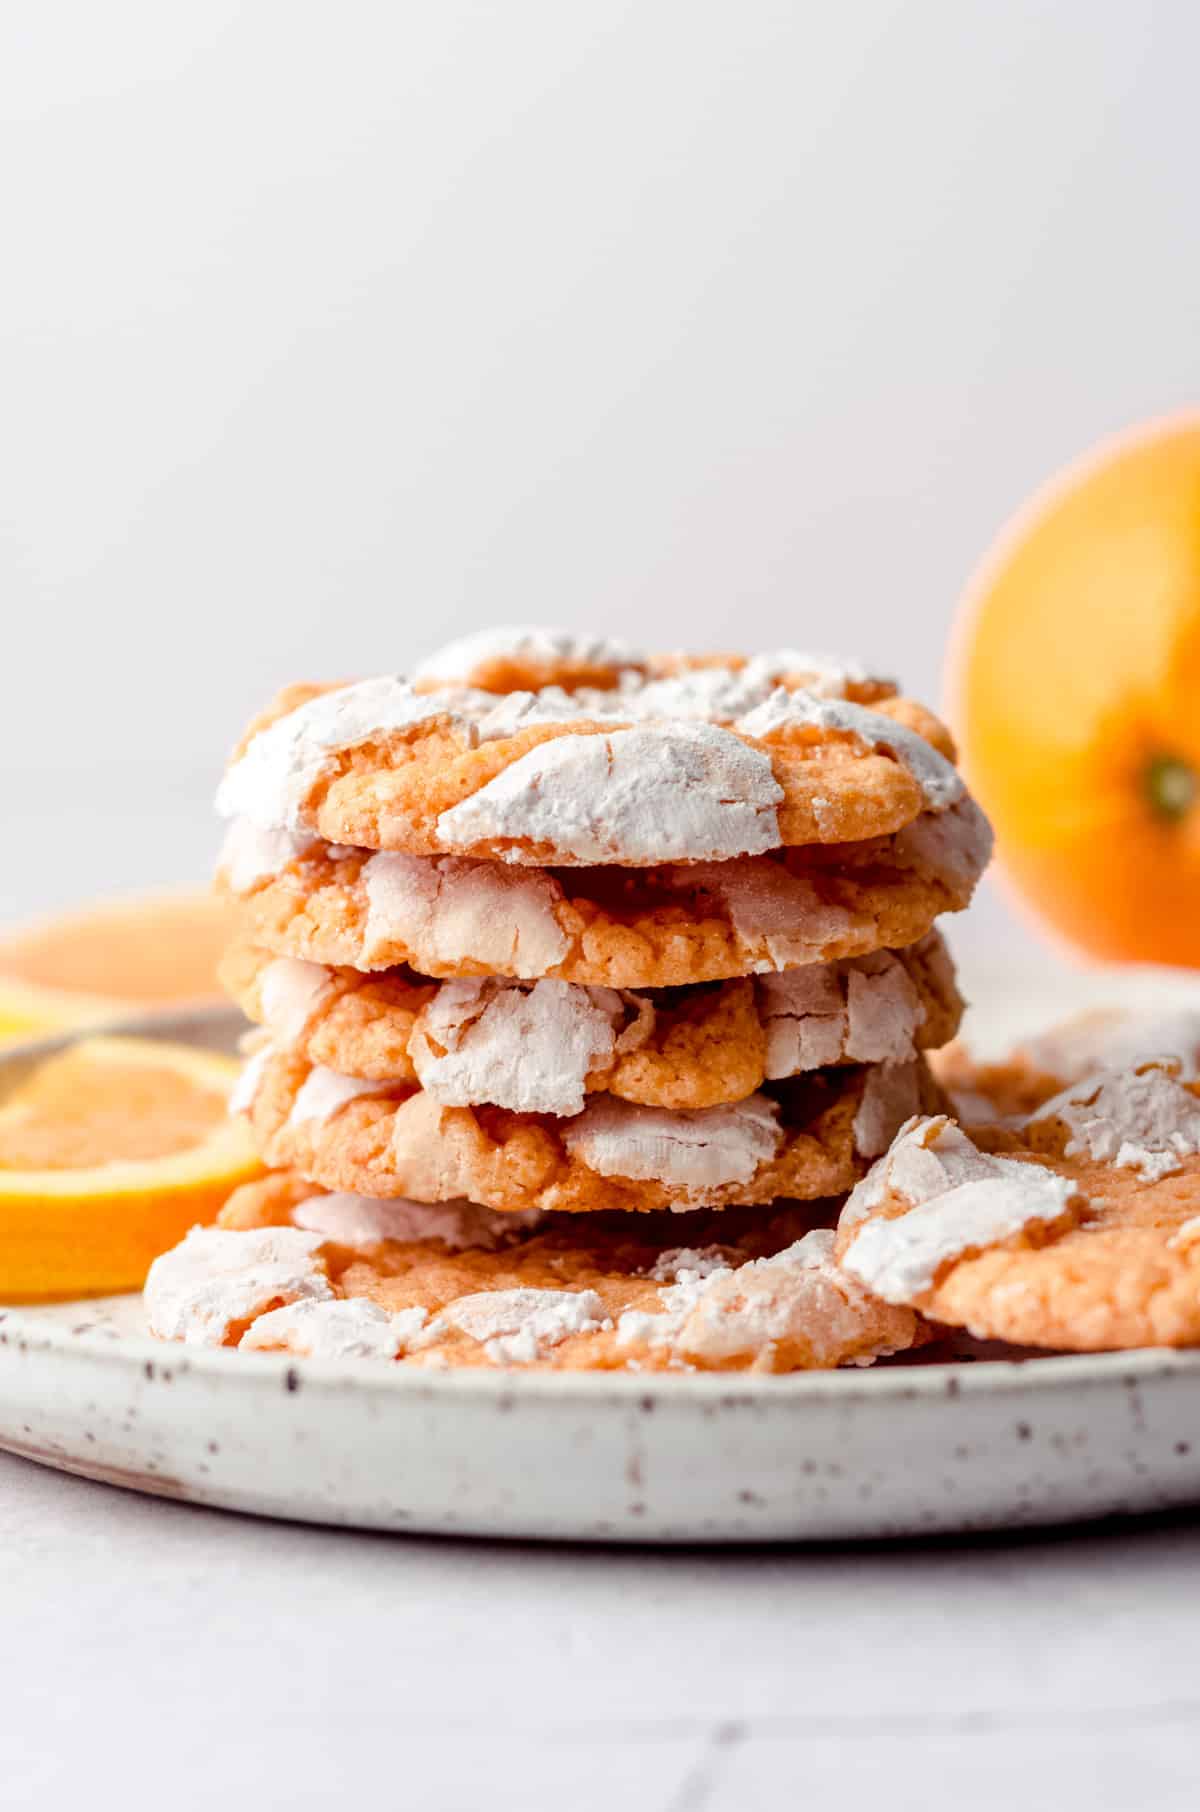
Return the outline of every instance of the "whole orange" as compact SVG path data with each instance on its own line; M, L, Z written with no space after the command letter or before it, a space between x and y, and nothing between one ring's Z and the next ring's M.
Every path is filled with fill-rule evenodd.
M1046 485L1005 530L967 588L948 659L948 711L961 742L968 779L995 826L1000 867L1025 903L1074 946L1096 957L1200 966L1200 410L1135 428L1095 451Z

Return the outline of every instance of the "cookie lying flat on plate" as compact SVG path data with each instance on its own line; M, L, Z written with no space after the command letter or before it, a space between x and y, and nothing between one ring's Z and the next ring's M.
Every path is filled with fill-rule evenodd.
M779 688L736 717L713 721L706 672L595 695L586 702L558 690L504 696L458 691L419 693L402 678L386 676L335 688L292 687L252 726L218 790L218 809L227 817L246 817L261 830L301 832L372 849L494 858L520 864L649 866L666 862L723 861L787 846L853 841L897 831L925 811L941 812L965 797L962 781L941 748L953 749L946 731L931 714L903 699L883 699L873 708ZM701 681L706 693L697 708L692 696Z
M445 1208L312 1194L311 1186L283 1174L232 1197L219 1228L200 1229L155 1264L145 1290L150 1327L160 1338L330 1358L371 1358L427 1366L489 1366L576 1370L747 1369L774 1372L857 1363L904 1349L925 1337L920 1317L874 1299L831 1261L832 1233L811 1229L807 1214L789 1207L746 1217L731 1209L720 1215L549 1217L508 1232L468 1203Z
M893 837L721 863L647 869L518 870L489 862L375 853L234 823L222 853L217 885L241 901L243 927L253 941L280 955L373 972L404 964L433 977L496 974L623 988L674 986L773 971L908 945L925 934L940 914L965 908L991 853L990 829L975 803L965 799L941 814L926 814Z
M1200 1084L1185 1084L1169 1060L1086 1077L1037 1109L1019 1132L984 1126L967 1131L941 1116L910 1124L851 1196L838 1226L839 1261L872 1292L988 1339L1067 1350L1200 1345Z
M1016 1046L1001 1062L981 1063L973 1059L968 1049L957 1044L940 1053L933 1066L961 1120L1003 1121L1029 1115L1059 1090L1099 1069L1126 1069L1156 1058L1173 1058L1179 1063L1183 1080L1200 1077L1200 1009L1183 1006L1155 1011L1101 1010L1080 1014Z
M423 1090L347 1078L309 1064L295 1053L267 1049L251 1060L232 1105L249 1113L258 1149L269 1165L295 1168L330 1189L431 1201L466 1198L503 1211L538 1209L584 1212L607 1208L631 1211L817 1198L849 1189L910 1114L943 1104L923 1061L824 1070L777 1085L730 1105L683 1112L640 1106L605 1095L592 1096L581 1114L566 1118L487 1107L445 1107Z
M556 980L469 979L436 983L403 969L371 975L273 955L254 945L235 944L222 960L221 982L250 1018L267 1027L275 1043L347 1076L420 1085L444 1105L491 1104L520 1111L572 1114L582 1111L588 1093L605 1092L645 1105L687 1110L738 1101L767 1081L843 1063L902 1062L953 1037L962 1009L948 952L937 933L908 948L779 974L654 992L582 987Z

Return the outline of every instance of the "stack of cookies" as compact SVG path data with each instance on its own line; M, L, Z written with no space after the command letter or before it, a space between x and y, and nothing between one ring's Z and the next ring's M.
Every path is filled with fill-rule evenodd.
M936 918L966 906L990 852L989 828L956 773L949 734L932 714L853 662L789 651L759 657L650 657L604 640L523 628L455 643L406 678L290 688L249 728L218 793L229 826L218 885L237 902L241 934L224 961L224 985L261 1031L238 1094L270 1174L231 1198L216 1229L198 1229L156 1264L146 1290L151 1326L161 1337L308 1354L377 1356L410 1364L777 1370L866 1362L924 1339L922 1315L874 1290L839 1262L833 1226L848 1194L911 1118L946 1106L925 1055L954 1037L962 1007Z

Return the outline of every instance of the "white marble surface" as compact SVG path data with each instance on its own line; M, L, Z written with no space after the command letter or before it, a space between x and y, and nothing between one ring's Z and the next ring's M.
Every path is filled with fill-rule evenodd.
M1194 1631L1200 1519L929 1546L731 1551L578 1550L383 1538L262 1523L116 1492L0 1455L0 1804L37 1807L207 1808L232 1798L260 1807L401 1806L432 1812L629 1808L631 1812L750 1812L799 1804L833 1809L1052 1806L1059 1812L1193 1808L1200 1683ZM127 787L66 774L6 817L5 917L117 887L201 877L213 844L201 778L166 773ZM967 978L1051 965L991 897L953 929Z

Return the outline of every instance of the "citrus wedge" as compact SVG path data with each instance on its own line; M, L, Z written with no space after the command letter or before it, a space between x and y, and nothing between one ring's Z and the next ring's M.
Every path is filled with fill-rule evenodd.
M1139 427L1104 445L1042 489L1001 536L967 590L948 661L948 714L960 739L967 778L995 825L1000 869L1022 903L1073 947L1099 958L1200 966L1200 444L1200 411Z
M216 962L230 935L230 908L208 892L189 891L135 896L95 904L0 935L0 1043L65 1028L100 1023L157 1007L217 999Z
M213 1219L231 1190L262 1172L243 1121L227 1117L227 1099L240 1067L236 1060L153 1040L96 1037L82 1041L43 1063L6 1092L0 1067L0 1300L14 1302L101 1294L139 1288L153 1259L180 1240L192 1225Z

